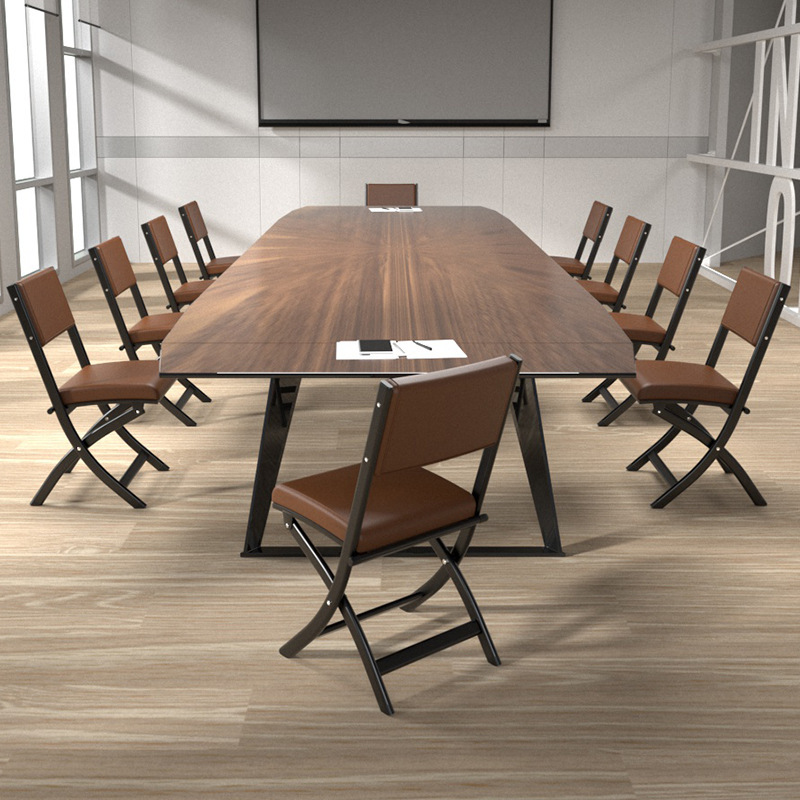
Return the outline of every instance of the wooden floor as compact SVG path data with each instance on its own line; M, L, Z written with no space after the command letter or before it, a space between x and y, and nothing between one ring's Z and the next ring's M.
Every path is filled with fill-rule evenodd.
M732 446L770 503L757 509L731 477L715 468L664 511L648 507L663 487L652 468L629 474L624 466L662 433L662 425L645 410L634 408L610 429L596 428L603 404L579 402L592 381L541 380L541 400L566 558L468 558L465 566L504 663L489 667L474 639L386 677L396 717L380 714L347 633L321 640L294 661L281 658L277 649L315 610L323 586L303 560L240 559L266 386L261 380L202 381L214 403L188 405L199 426L189 430L157 407L134 426L136 435L172 466L167 474L144 469L132 485L149 507L133 511L81 467L60 482L43 508L27 505L42 479L66 448L14 316L0 319L0 442L2 525L0 540L0 798L71 800L248 798L526 798L629 800L796 800L800 795L800 422L798 415L800 330L782 321ZM376 383L315 381L303 384L282 474L286 478L358 459ZM539 543L513 428L508 429L489 491L481 543ZM367 626L378 654L457 619L458 600L444 592L412 617L395 611ZM84 274L67 288L92 359L119 358L112 323L93 274ZM729 294L701 277L676 341L681 358L703 360ZM361 607L426 578L433 564L421 559L391 559L357 573L352 600ZM642 264L628 307L643 310L655 267ZM698 449L676 443L670 462L677 470L692 463ZM749 350L733 346L724 371L736 380ZM126 454L112 442L97 449L121 473ZM68 375L75 361L67 353L56 356L58 374ZM284 541L278 518L270 517L269 540ZM156 296L157 286L141 268L145 295Z

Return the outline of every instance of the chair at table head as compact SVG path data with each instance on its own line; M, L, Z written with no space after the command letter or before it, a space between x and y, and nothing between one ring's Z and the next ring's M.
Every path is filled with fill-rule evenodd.
M328 587L328 594L313 620L281 649L283 656L292 657L318 636L346 624L352 633L381 709L389 715L393 711L381 675L476 635L490 664L500 662L477 605L457 566L466 551L477 524L486 520L482 505L519 369L519 359L506 357L441 372L381 381L362 462L275 486L273 502L283 513L287 526ZM469 614L470 621L415 646L375 660L358 621L399 605L411 611L450 579L454 583ZM350 571L360 563L428 542L442 565L435 576L417 591L359 615L354 613L345 593ZM477 451L482 451L471 492L424 467ZM327 566L301 526L308 525L341 543L341 553L335 575ZM456 543L448 548L440 538L450 533L459 533ZM344 623L327 624L337 609L343 614Z
M418 198L418 184L377 184L371 183L366 185L366 206L416 206Z

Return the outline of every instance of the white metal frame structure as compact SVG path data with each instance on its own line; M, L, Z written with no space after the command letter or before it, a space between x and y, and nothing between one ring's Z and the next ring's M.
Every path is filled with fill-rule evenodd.
M774 29L760 31L713 41L696 48L697 52L713 54L723 60L732 48L751 45L755 48L753 94L730 159L713 153L687 156L691 162L725 169L706 234L708 239L728 175L733 170L769 175L773 177L766 212L766 227L706 257L702 269L703 275L730 289L736 281L711 267L712 260L722 252L765 232L764 273L775 278L779 226L783 224L779 280L791 285L797 211L795 181L800 181L800 169L796 165L795 151L797 140L798 111L800 107L800 25L797 21L797 0L784 0ZM795 325L800 326L800 299L796 294L794 306L788 301L782 315ZM735 157L748 121L750 125L750 146L747 160ZM717 112L722 121L726 123L727 104L721 100ZM726 80L727 73L724 64L715 69L721 84ZM718 89L720 99L726 94L724 86ZM769 93L766 111L764 100L767 86ZM761 137L766 114L766 137ZM729 2L727 10L729 20L732 6Z

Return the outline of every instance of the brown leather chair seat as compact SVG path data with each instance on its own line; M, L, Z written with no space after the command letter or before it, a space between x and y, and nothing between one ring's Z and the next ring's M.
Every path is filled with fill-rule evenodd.
M235 256L231 257L217 257L212 259L206 263L206 268L209 274L213 276L218 276L234 264L238 257Z
M192 281L181 284L178 288L174 290L174 297L179 305L188 304L195 300L207 289L212 285L209 281L198 280L200 281Z
M660 344L666 335L666 330L651 317L645 315L633 314L622 312L612 312L611 315L614 320L632 341L655 344Z
M476 503L472 494L438 475L423 468L414 468L373 478L357 552L366 552L476 516ZM276 505L289 508L344 541L360 466L356 464L326 472L320 473L276 486L272 498Z
M616 289L607 283L599 281L589 280L580 281L580 285L601 303L613 306L617 301L619 293Z
M126 361L92 364L84 367L59 388L59 392L65 405L74 405L87 403L110 402L121 400L138 400L150 402L159 402L174 382L173 378L159 377L157 361Z
M562 257L553 257L554 261L567 272L571 275L578 276L583 274L586 267L580 260L570 257Z
M641 402L675 401L683 403L705 403L731 405L740 390L712 367L702 364L672 361L636 361L636 378L623 378L622 382L635 398Z
M128 329L131 341L137 344L142 343L161 342L172 329L180 317L182 312L172 312L163 314L145 316Z

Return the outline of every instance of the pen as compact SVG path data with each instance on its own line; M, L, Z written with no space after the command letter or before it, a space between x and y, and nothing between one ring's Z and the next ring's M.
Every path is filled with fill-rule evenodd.
M416 340L412 340L412 343L431 351L434 349L432 347L421 342Z

